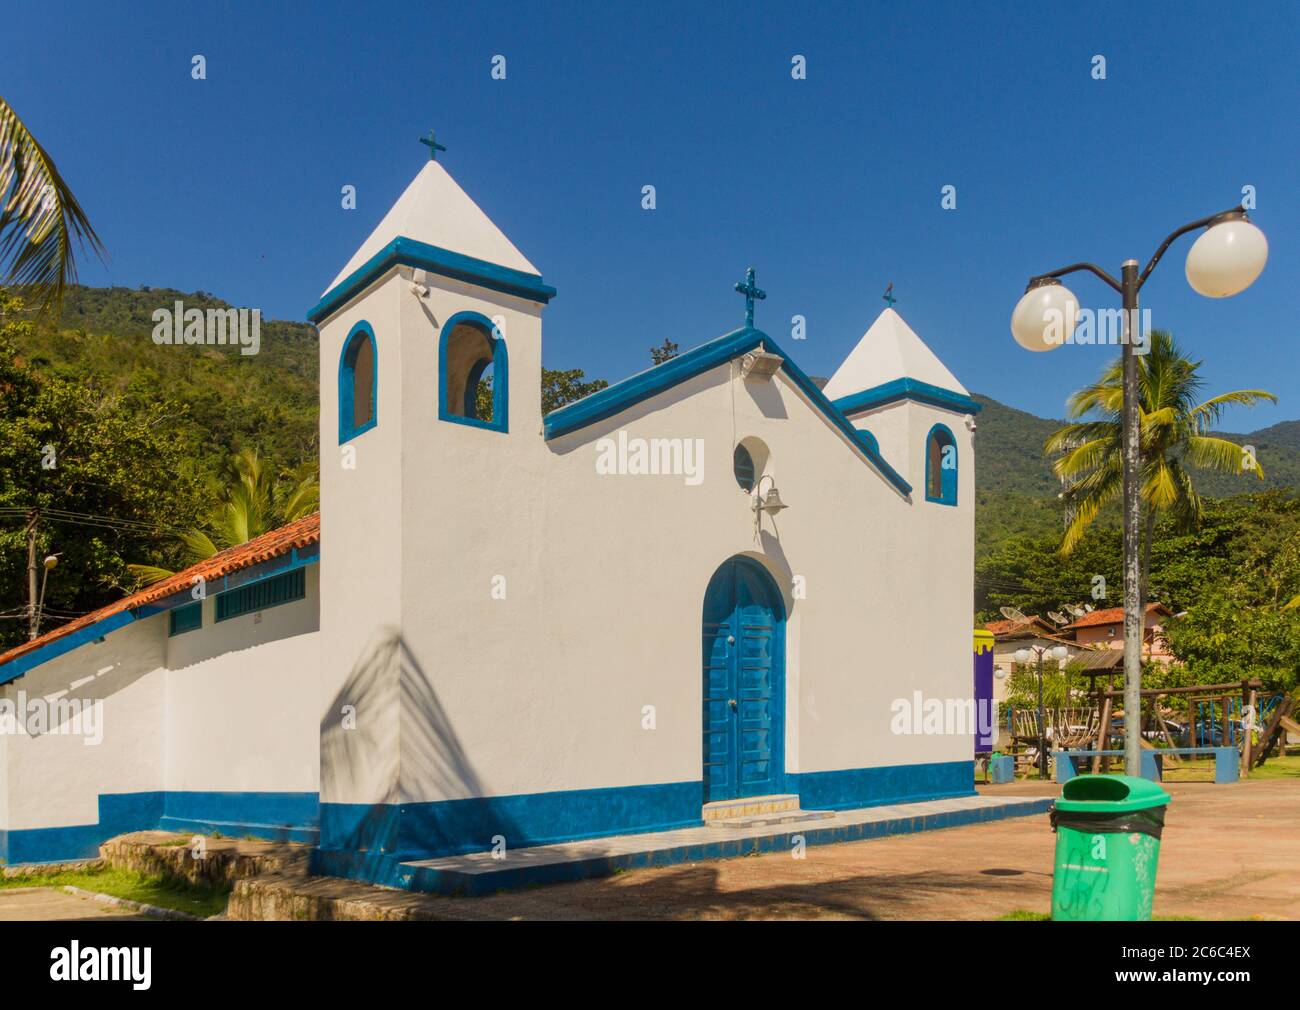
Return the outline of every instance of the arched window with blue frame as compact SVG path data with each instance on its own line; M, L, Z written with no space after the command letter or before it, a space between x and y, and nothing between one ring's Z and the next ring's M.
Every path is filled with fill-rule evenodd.
M360 321L352 329L344 342L339 364L338 383L338 413L339 441L341 445L377 425L377 347L373 329L368 322Z
M935 424L930 430L926 442L926 501L953 506L957 505L958 490L958 466L957 443L950 429L942 424Z
M508 357L504 335L490 319L477 312L461 312L450 317L441 327L439 341L439 419L504 432L508 432Z

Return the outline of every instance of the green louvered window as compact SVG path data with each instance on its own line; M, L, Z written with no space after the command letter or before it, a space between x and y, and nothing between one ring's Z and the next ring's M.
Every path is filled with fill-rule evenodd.
M223 621L245 614L259 611L304 598L305 594L305 569L300 568L271 578L261 580L221 594L216 597L216 621Z
M178 635L200 628L202 623L202 602L195 602L169 611L169 637Z

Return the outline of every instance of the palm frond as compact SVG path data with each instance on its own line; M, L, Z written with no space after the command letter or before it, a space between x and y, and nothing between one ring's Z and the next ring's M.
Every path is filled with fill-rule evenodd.
M173 576L175 573L167 569L155 566L136 564L127 564L127 569L145 585L151 585Z
M57 313L68 285L76 281L74 243L91 249L103 260L105 248L51 158L4 99L0 97L0 268L9 283L30 289L44 313Z
M1253 473L1261 480L1265 477L1262 466L1258 461L1245 453L1242 446L1228 440L1216 437L1203 435L1194 435L1186 439L1186 454L1188 461L1198 468L1214 470L1227 473ZM1253 468L1245 465L1253 459Z

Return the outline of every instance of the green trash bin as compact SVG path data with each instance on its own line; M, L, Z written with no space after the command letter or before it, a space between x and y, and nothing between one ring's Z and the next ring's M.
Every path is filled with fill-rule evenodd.
M1158 785L1143 778L1107 775L1081 775L1068 781L1050 813L1052 828L1057 835L1052 900L1052 920L1150 920L1165 807L1172 798Z

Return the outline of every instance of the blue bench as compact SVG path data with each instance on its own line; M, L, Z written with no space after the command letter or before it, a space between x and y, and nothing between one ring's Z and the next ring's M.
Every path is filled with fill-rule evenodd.
M1234 746L1200 747L1174 748L1154 750L1144 748L1141 752L1141 777L1158 782L1163 780L1163 755L1189 756L1200 755L1213 755L1215 759L1215 783L1222 784L1238 782L1240 772L1240 755ZM1079 774L1074 762L1078 759L1091 759L1095 757L1115 757L1122 760L1125 754L1122 750L1059 750L1054 752L1055 762L1055 778L1058 783L1064 783Z

